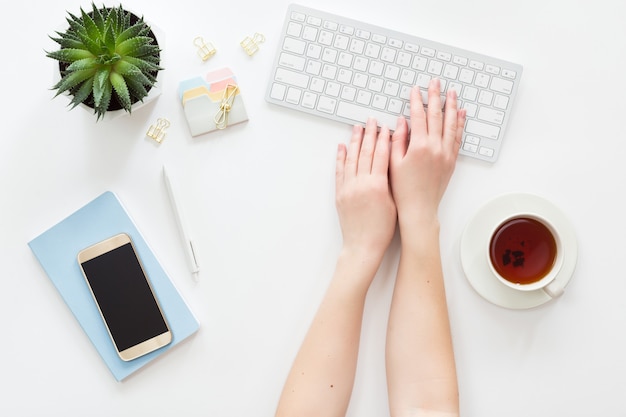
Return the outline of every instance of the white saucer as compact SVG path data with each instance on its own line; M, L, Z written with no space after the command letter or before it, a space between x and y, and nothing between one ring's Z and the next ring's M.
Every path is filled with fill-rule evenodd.
M512 193L499 196L489 201L471 218L462 234L460 245L460 251L462 266L468 280L472 286L479 294L492 303L502 307L514 309L529 309L543 304L553 299L541 289L533 291L519 291L509 287L499 281L492 271L488 263L487 249L490 243L491 233L501 222L513 215L522 213L542 216L550 221L561 237L563 256L563 265L555 279L561 282L561 286L565 288L572 276L576 265L578 248L575 234L572 226L561 210L545 199L532 194L520 193Z

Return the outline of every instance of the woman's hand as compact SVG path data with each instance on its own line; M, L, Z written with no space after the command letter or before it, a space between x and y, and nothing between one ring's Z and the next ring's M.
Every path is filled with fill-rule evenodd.
M442 110L439 79L433 79L430 83L428 91L428 110L424 110L419 87L414 87L411 92L411 131L409 140L407 124L405 118L399 118L397 127L392 138L390 166L391 187L397 208L401 232L403 224L412 225L424 221L437 221L438 207L454 170L461 142L463 129L465 122L465 110L457 110L457 96L454 90L448 91L445 104L445 114Z
M388 173L390 150L390 133L388 128L383 126L378 134L376 120L369 119L364 130L361 126L354 126L349 146L339 145L336 163L336 202L343 238L344 250L350 250L379 262L394 235L397 214L389 186Z

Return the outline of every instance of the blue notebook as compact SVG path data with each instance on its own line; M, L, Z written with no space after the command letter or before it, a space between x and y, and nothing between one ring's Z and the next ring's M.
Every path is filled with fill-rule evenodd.
M106 192L101 195L28 243L32 251L116 379L121 381L196 332L199 327L198 322L149 247L115 194L111 192ZM80 269L77 259L78 251L121 232L125 232L131 237L165 315L173 335L172 342L163 348L128 362L119 358Z

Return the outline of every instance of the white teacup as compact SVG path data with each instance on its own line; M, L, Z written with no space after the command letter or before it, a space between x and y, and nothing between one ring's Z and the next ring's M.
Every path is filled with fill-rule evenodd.
M533 291L541 289L551 297L556 298L564 293L564 287L556 278L563 264L563 255L561 239L558 232L548 219L532 213L518 213L503 220L491 231L489 244L486 252L488 263L495 276L505 285L517 291Z

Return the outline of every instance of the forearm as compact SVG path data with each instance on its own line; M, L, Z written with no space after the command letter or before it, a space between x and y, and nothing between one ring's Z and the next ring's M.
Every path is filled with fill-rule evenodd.
M458 391L454 358L440 256L439 241L439 226L436 220L407 226L401 224L402 250L390 314L387 338L387 371L391 416L420 415L416 410L428 410L454 414L458 413Z
M368 258L366 254L360 255L344 250L339 258L333 278L297 355L283 390L276 415L281 417L330 416L344 416L348 406L354 381L363 310L368 287L376 271L379 261Z

